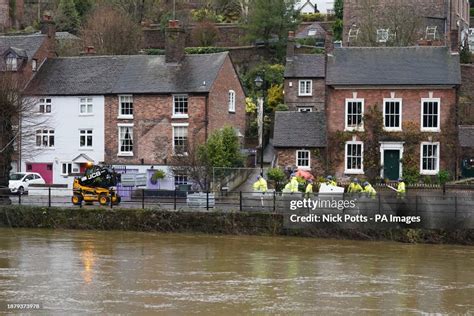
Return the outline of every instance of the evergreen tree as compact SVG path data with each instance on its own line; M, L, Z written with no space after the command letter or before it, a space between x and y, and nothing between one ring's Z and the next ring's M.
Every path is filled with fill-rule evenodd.
M55 22L56 20L57 30L60 31L65 31L73 33L76 33L80 25L80 19L75 5L74 0L60 0L56 17Z

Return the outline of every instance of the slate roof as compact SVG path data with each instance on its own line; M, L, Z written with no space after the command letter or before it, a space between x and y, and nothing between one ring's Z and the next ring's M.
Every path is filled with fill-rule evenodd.
M0 55L3 55L9 48L13 48L20 51L25 51L27 56L29 60L31 60L43 43L46 40L47 36L42 34L35 34L33 35L26 35L4 36L0 36Z
M327 33L324 29L320 24L320 22L315 22L313 23L308 25L296 33L295 38L325 38ZM317 33L313 35L309 34L310 30L313 30Z
M284 78L325 78L325 59L324 55L314 54L296 54L291 60L287 60L285 67Z
M49 59L30 83L27 88L28 93L34 95L80 95L103 94L136 93L191 93L208 92L217 76L218 72L223 64L227 54L227 52L211 54L187 55L181 63L165 63L165 56L136 55L128 56L93 56L73 57Z
M461 83L459 55L452 55L447 47L418 47L392 47L358 48L353 47L337 48L328 56L327 67L327 85L457 85Z
M327 146L326 125L326 117L324 112L293 112L287 111L281 112L277 111L275 114L275 120L273 144L274 147L292 147L305 148L325 147Z
M474 126L459 126L459 143L461 147L474 147Z

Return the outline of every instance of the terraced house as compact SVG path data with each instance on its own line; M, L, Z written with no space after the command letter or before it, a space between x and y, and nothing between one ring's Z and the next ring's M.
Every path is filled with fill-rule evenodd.
M243 134L245 126L245 98L243 89L228 53L185 55L184 50L185 33L183 29L174 20L167 29L165 56L136 55L132 56L91 56L49 59L29 85L28 92L40 99L51 100L52 107L60 111L54 120L56 124L47 129L54 132L54 144L47 158L54 162L54 173L61 177L84 168L85 164L104 162L131 173L149 173L148 180L157 169L165 171L168 177L160 183L162 189L174 188L175 184L187 182L186 175L173 175L168 168L173 155L186 155L190 144L204 142L212 131L230 125Z
M337 176L378 176L391 180L396 179L405 172L418 172L422 175L436 175L441 169L446 169L455 175L456 163L456 118L457 90L461 82L459 56L446 47L407 47L353 48L336 48L328 55L326 83L328 87L328 98L326 109L331 167Z

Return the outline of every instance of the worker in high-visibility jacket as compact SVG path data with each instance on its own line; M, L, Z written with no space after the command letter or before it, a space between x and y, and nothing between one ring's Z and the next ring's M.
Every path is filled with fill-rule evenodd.
M365 193L370 197L373 199L375 199L376 195L376 191L371 184L367 181L366 180L363 184L364 188L363 189L363 193Z
M258 175L257 180L253 185L254 192L255 191L265 193L268 189L266 180L261 176L259 176Z
M298 184L297 178L296 176L292 176L290 183L290 192L298 192L298 188L299 182Z
M305 190L305 198L310 198L313 194L313 181L311 179L307 181L309 182L308 183Z
M326 178L326 184L329 185L333 186L337 186L337 183L334 178L330 175L329 174Z
M405 198L406 194L406 186L404 181L403 178L399 178L398 180L398 184L396 192L397 192L397 197L400 198Z
M350 184L348 188L348 193L358 193L363 192L363 189L358 178L354 178Z

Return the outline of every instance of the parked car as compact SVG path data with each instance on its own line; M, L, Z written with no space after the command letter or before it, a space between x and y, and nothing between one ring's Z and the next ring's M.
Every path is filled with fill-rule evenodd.
M9 186L10 192L15 193L23 194L23 193L28 191L29 184L45 184L45 181L40 174L31 172L26 172L24 173L14 173L10 175Z

